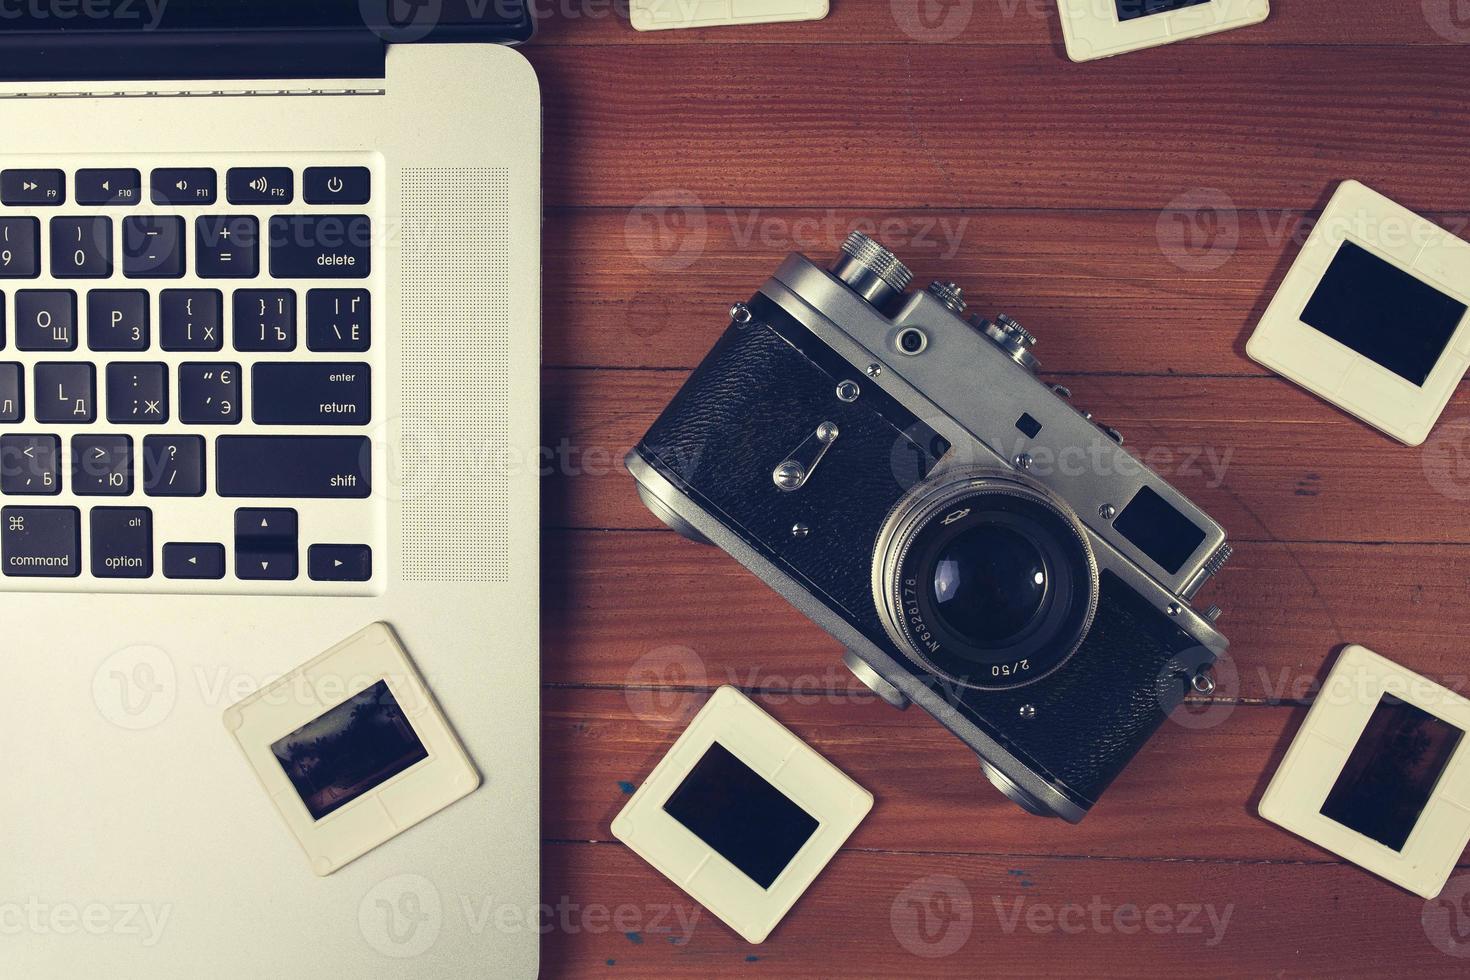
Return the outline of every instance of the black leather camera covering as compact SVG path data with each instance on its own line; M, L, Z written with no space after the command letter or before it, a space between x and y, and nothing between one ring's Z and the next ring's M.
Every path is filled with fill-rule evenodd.
M1203 662L1191 639L1118 579L1105 573L1095 622L1080 651L1048 678L1011 691L974 691L934 677L893 647L880 623L870 587L875 538L893 505L930 471L945 447L941 440L771 301L759 296L750 304L758 319L731 326L639 444L639 453L697 502L942 695L973 722L1084 809L1091 806L1183 696L1187 679L1170 667L1178 658L1193 668ZM806 485L796 492L777 489L771 472L824 422L835 422L841 433ZM864 389L855 403L841 402L835 389L847 379ZM792 535L797 523L810 529L805 538ZM1020 716L1024 704L1037 709L1031 719Z

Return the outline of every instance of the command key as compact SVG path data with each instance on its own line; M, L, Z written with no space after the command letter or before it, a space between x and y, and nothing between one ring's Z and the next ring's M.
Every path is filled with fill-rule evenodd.
M6 576L23 577L74 577L80 574L80 534L79 509L72 507L37 507L12 506L0 508L0 566Z

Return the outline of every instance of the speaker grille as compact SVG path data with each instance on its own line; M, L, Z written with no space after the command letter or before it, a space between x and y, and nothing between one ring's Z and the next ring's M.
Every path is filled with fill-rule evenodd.
M509 577L507 494L509 457L507 406L509 331L509 282L508 173L502 169L404 169L401 181L402 300L400 329L402 338L401 577L408 582L505 582Z

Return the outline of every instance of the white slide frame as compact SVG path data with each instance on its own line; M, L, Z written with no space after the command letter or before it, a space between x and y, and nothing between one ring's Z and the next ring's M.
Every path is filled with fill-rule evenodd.
M1248 342L1247 353L1254 360L1409 446L1424 443L1470 365L1470 244L1355 180L1348 180L1338 188ZM1351 242L1466 306L1468 310L1424 384L1420 387L1301 321L1301 316L1343 243Z
M1069 58L1075 62L1096 60L1261 23L1270 16L1270 0L1213 0L1176 10L1121 20L1114 0L1058 0L1065 45Z
M611 824L615 836L752 944L761 944L831 860L872 808L873 797L735 688L721 686ZM760 886L664 810L664 806L716 741L816 820L818 827L768 889Z
M1344 649L1260 802L1259 815L1385 879L1429 900L1438 895L1470 841L1470 701L1360 645ZM1350 755L1384 696L1392 695L1467 733L1460 741L1401 852L1352 830L1321 812Z

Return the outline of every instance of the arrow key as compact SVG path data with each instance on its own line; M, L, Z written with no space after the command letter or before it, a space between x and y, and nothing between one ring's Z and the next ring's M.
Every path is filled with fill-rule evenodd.
M293 580L298 575L298 527L296 510L287 508L240 508L235 513L236 577L245 580Z
M338 545L316 544L308 548L308 570L310 579L317 581L363 582L372 579L372 549L366 545Z
M166 543L163 547L163 572L165 577L171 579L223 579L225 572L225 550L223 545L218 543Z

